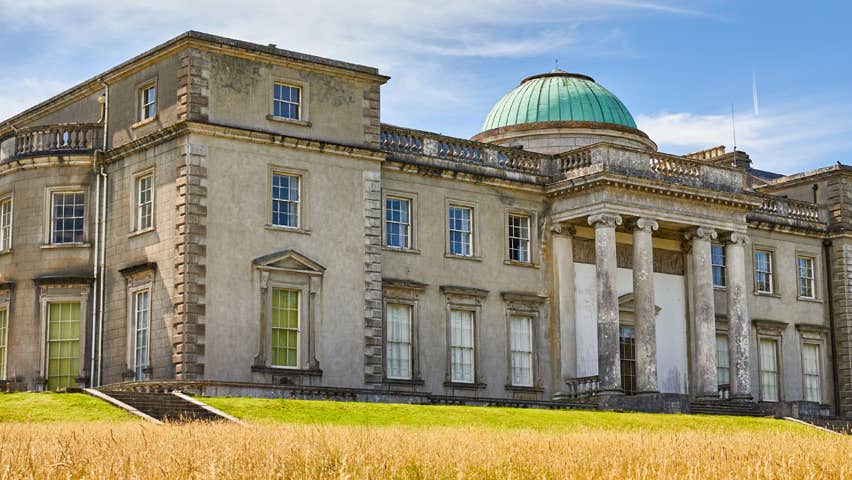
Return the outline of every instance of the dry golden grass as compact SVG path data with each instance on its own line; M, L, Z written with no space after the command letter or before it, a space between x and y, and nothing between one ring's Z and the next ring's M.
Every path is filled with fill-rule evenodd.
M107 423L0 424L0 479L25 478L189 479L194 478L331 478L362 479L401 478L445 479L476 478L802 478L852 478L852 438L818 432L765 431L721 432L670 431L623 431L583 428L568 432L552 432L521 429L438 427L433 428L296 425L256 425L242 427L231 424L203 424L158 426L134 422Z

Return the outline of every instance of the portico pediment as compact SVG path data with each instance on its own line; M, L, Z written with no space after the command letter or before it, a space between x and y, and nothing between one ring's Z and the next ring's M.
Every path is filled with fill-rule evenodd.
M260 270L272 270L296 272L306 274L322 275L326 268L314 260L292 249L288 249L256 258L252 263Z
M633 292L619 296L618 301L619 307L619 311L624 312L635 313L635 300ZM660 306L655 305L655 314L659 314L661 310Z

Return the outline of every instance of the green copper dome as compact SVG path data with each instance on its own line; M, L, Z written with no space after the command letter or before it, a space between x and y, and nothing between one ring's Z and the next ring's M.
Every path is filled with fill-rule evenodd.
M489 130L513 125L557 121L593 122L615 124L635 129L636 125L632 115L618 98L606 89L596 83L591 77L565 72L561 70L555 70L550 73L532 76L523 80L520 85L508 93L494 105L487 117L481 131Z

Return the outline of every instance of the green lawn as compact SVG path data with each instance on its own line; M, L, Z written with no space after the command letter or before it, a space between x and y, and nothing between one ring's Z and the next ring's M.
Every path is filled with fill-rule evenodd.
M101 400L82 393L12 393L10 394L0 394L0 422L60 422L121 421L130 420L138 418Z
M434 406L370 403L217 397L200 399L209 404L245 421L256 423L283 423L426 427L436 426L451 427L520 428L557 431L567 431L589 428L625 431L694 430L723 432L737 430L765 431L814 432L818 430L792 422L767 418L603 412L574 410L517 409L513 408L449 406Z

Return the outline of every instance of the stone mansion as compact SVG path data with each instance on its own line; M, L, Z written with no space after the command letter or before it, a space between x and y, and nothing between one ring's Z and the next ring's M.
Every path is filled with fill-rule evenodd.
M390 79L373 68L189 31L0 123L0 387L10 390L55 390L86 386L183 385L213 393L427 402L547 404L579 402L650 411L689 411L690 401L742 402L773 413L852 416L852 168L840 164L787 177L752 168L748 154L719 147L683 156L660 153L619 99L588 76L559 70L527 77L495 104L479 133L468 140L380 123L380 87Z

